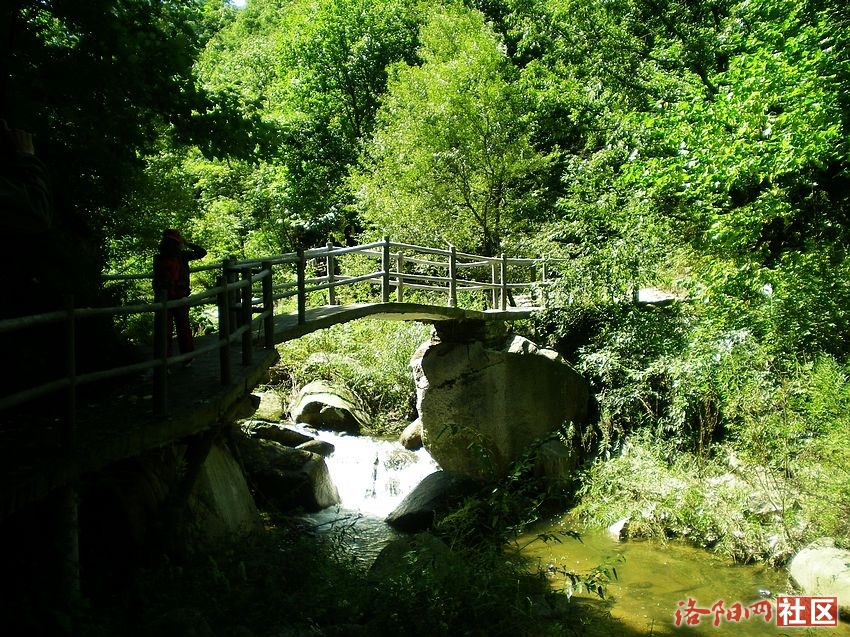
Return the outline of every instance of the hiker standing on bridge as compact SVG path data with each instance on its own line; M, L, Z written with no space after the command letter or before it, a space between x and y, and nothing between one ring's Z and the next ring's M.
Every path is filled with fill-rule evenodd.
M190 293L190 261L203 258L207 253L205 249L184 239L178 230L168 229L164 233L159 245L159 251L154 260L154 275L153 286L159 300L163 291L168 301L188 297ZM178 344L181 355L194 350L193 336L189 319L189 305L168 309L167 344L167 355L171 356L173 349L173 333L176 326ZM184 364L191 365L191 359Z

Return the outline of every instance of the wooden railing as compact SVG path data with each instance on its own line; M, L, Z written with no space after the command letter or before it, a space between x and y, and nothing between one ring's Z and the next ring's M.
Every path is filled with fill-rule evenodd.
M154 411L165 414L168 407L168 369L210 351L218 351L221 384L228 385L232 382L231 347L241 342L241 363L248 366L252 361L254 325L263 330L263 347L272 348L275 343L275 312L281 300L295 298L298 324L307 322L307 307L311 297L320 292L327 305L337 305L341 289L363 284L370 288L368 297L379 293L381 303L402 302L412 292L437 294L444 299L428 302L458 308L459 299L473 297L492 308L505 310L514 289L529 289L540 294L539 304L546 305L547 260L480 256L458 252L454 248L438 249L393 242L386 238L378 242L352 247L336 247L332 245L259 259L239 262L231 261L193 268L193 272L218 270L216 285L183 299L169 301L164 298L123 306L96 308L76 308L71 299L62 310L0 321L0 336L32 329L65 330L66 349L64 377L0 397L0 412L44 396L64 392L67 403L67 420L61 434L62 446L74 445L77 387L113 378L152 371ZM115 317L133 314L154 314L154 354L151 360L85 373L79 372L75 350L78 322L94 317ZM210 306L216 309L218 339L187 354L167 356L167 311L182 306ZM151 279L151 274L105 275L106 281ZM343 274L340 265L353 266L356 258L366 271L359 274ZM531 275L524 278L511 274L524 270Z

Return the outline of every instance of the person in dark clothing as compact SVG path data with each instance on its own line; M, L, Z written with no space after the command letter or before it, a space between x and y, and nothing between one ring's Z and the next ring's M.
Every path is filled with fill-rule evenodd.
M176 229L168 229L164 233L159 245L159 251L154 260L154 277L153 286L159 300L164 291L168 300L184 298L190 295L190 261L203 258L207 253L205 249L196 244L186 241ZM167 343L167 355L171 356L173 349L173 333L176 327L178 345L181 353L194 351L193 336L189 319L189 306L182 306L168 310ZM191 364L191 359L186 365Z

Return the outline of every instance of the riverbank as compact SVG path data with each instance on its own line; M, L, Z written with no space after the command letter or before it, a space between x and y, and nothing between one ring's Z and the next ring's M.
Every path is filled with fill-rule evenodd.
M321 533L291 518L268 518L265 530L250 541L214 552L140 567L127 591L116 591L112 599L98 599L72 619L78 634L90 637L139 637L155 634L164 637L255 637L412 635L421 637L469 635L580 636L581 623L573 608L557 605L558 594L551 592L542 579L505 560L500 551L467 550L461 547L440 551L438 560L431 551L411 550L378 576L369 570L350 547L355 544L356 525L345 521Z
M777 626L777 595L792 594L785 571L762 564L740 565L679 540L639 540L617 541L605 529L588 529L574 519L568 517L555 519L536 526L518 540L524 544L540 534L560 534L561 542L531 542L523 551L523 555L534 560L533 564L546 566L552 588L569 591L576 606L594 608L599 613L597 621L588 628L587 637L605 637L620 635L651 635L655 637L670 637L683 634L710 635L738 635L774 637L782 631ZM601 566L616 570L616 576L608 579L603 600L594 592L576 587L563 573L567 571L583 572ZM721 601L724 611L738 604L749 610L736 622L725 614L712 611L701 617L698 625L676 625L676 613L689 603L692 599L696 607L712 610ZM843 623L833 628L817 627L816 634L825 637L847 637L850 633L850 625ZM768 619L766 609L772 610Z
M817 537L819 526L811 517L812 505L808 498L813 497L801 485L800 478L741 461L730 447L722 448L710 459L680 452L674 454L661 442L636 436L614 457L594 461L583 473L573 514L589 526L603 528L618 522L625 525L624 536L633 539L679 539L738 563L763 563L781 567L798 551Z

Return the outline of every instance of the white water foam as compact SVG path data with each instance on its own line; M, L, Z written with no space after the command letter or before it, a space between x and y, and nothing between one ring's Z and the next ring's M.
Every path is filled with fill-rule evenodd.
M340 536L367 569L385 544L398 535L384 520L426 476L440 469L427 450L409 451L396 441L378 439L367 436L349 436L327 431L309 431L310 434L334 445L335 451L325 459L330 475L340 494L340 504L315 513L307 514L300 517L311 524L316 532L322 534L342 531Z
M317 437L334 445L336 451L325 459L331 476L340 494L342 508L360 512L365 515L383 518L399 505L404 497L428 475L439 469L437 464L425 449L414 451L407 450L398 441L377 439L366 436L347 436L321 430Z

